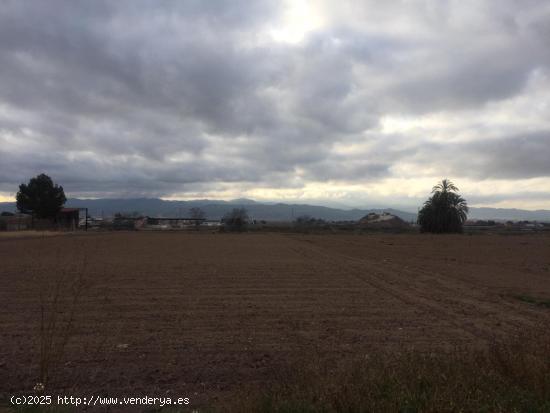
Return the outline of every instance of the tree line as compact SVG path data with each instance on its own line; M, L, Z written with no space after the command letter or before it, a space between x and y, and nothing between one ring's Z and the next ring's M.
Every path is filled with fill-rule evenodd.
M458 188L448 179L444 179L432 188L431 196L425 201L418 214L417 222L422 232L435 233L461 233L469 211L466 200L458 192ZM44 173L30 179L28 183L20 185L16 197L16 207L22 213L31 214L39 218L54 218L66 202L66 197L62 186L55 184L51 178ZM249 221L248 212L243 208L234 208L222 217L222 221L227 229L231 231L242 231L246 229ZM206 214L199 208L192 208L190 212L193 218L204 218ZM310 223L313 218L299 217L298 224Z

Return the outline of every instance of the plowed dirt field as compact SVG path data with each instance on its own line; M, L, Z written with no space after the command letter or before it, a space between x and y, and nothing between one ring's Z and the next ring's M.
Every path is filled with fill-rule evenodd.
M502 335L550 326L550 236L538 235L506 236L493 235L455 236L401 235L196 234L155 232L151 233L103 233L42 238L0 239L0 396L29 392L40 377L40 359L50 376L49 389L100 394L152 395L169 394L203 402L228 394L241 385L269 380L278 367L314 351L335 359L369 352L372 348L416 348L420 351L448 351L455 346L483 346ZM53 339L50 353L39 348L49 337ZM45 367L45 354L52 360Z

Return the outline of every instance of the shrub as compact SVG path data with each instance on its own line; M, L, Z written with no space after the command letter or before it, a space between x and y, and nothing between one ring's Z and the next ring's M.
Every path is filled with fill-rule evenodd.
M246 208L234 208L229 212L225 214L222 220L225 230L232 231L241 232L247 229L249 218Z
M283 372L268 386L250 389L235 400L233 404L223 411L236 412L242 411L272 413L313 412L335 413L386 412L550 412L550 336L539 334L527 335L492 344L484 350L473 351L467 348L457 349L453 352L436 354L411 351L397 352L379 351L362 358L329 364L322 355L310 355Z

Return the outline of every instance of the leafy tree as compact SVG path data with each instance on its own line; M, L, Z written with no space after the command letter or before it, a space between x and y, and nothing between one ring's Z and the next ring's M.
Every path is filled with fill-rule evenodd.
M467 218L468 208L466 200L461 197L458 193L458 189L449 179L445 179L432 188L432 195L424 204L418 215L418 221L422 232L443 233L457 233L462 232L463 225Z
M44 174L41 174L29 180L29 184L20 184L18 192L16 196L18 211L25 213L31 213L40 218L50 218L55 217L66 201L66 199L63 188L54 183L50 177Z
M229 212L225 214L222 220L226 229L230 231L241 231L245 230L248 224L249 218L246 208L234 208Z

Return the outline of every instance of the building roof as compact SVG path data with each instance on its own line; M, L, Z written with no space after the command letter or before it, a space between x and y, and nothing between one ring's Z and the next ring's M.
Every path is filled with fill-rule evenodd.
M63 208L59 211L62 213L78 212L81 209L79 208Z
M204 221L207 219L203 218L172 218L158 217L154 217L146 216L145 218L154 220L171 221Z

